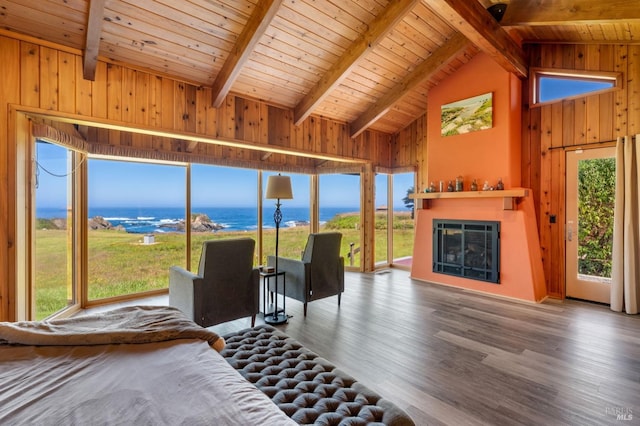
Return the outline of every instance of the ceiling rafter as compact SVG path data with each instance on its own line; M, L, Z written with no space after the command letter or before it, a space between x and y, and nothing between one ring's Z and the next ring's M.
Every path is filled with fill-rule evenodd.
M519 26L523 25L532 26L555 25L598 24L640 21L640 8L638 3L625 0L610 0L605 2L598 0L550 0L542 2L538 0L521 0L510 3L501 22L501 26Z
M87 25L83 63L83 77L87 80L94 81L96 72L102 28L104 17L104 10L105 0L89 0L90 4Z
M212 85L212 105L217 108L221 106L224 100L255 47L268 28L276 14L283 0L260 0L239 37L229 56L225 62Z
M310 91L296 106L294 112L294 124L299 125L311 114L318 104L322 102L338 84L346 78L357 62L380 43L394 27L400 21L421 1L418 0L399 0L391 2L385 10L371 22L367 31L358 38L342 55Z
M455 57L455 55L468 46L469 42L466 37L459 33L455 33L452 37L445 42L428 57L415 68L405 79L388 92L355 120L350 125L350 133L352 138L357 136L384 114L396 103L418 86L428 79Z
M528 66L523 50L509 35L482 5L479 1L459 0L430 0L427 5L480 49L490 56L506 70L513 73L522 78L526 78L528 73Z

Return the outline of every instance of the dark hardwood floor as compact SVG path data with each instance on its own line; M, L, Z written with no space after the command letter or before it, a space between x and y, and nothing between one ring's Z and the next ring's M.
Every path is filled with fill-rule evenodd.
M392 269L370 274L347 273L342 305L339 309L335 297L309 303L307 318L303 316L301 303L287 299L287 313L293 316L287 324L277 327L407 411L418 424L487 425L584 425L619 424L618 413L631 420L622 423L640 424L640 318L612 312L607 307L578 301L551 301L541 304L522 303L413 280L406 271ZM216 327L222 333L250 325L247 319Z
M640 317L611 312L608 307L579 301L550 301L540 304L525 303L412 280L406 271L392 269L369 274L346 273L346 288L340 308L335 297L309 303L307 318L303 316L301 303L287 298L287 313L293 316L280 329L408 412L418 425L571 425L640 424ZM211 327L221 334L249 327L249 318Z

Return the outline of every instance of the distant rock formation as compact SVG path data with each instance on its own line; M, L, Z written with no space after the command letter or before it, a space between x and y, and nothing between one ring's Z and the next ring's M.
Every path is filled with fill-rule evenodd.
M206 214L200 213L195 213L191 215L191 228L192 232L215 232L219 230L224 229L223 225L213 222ZM165 228L177 231L184 232L185 230L185 220L181 220L173 223L165 223L160 225L161 228Z
M101 216L97 216L88 219L88 225L89 229L94 230L113 230L124 231L126 230L122 225L114 226L108 221Z
M194 232L214 232L225 228L223 225L214 222L205 214L198 213L196 214L192 214L191 229Z

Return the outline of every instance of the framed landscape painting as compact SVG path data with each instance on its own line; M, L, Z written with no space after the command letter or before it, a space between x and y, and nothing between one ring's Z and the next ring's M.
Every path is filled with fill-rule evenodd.
M441 106L441 136L447 136L463 134L475 131L488 129L492 127L492 92L446 104Z

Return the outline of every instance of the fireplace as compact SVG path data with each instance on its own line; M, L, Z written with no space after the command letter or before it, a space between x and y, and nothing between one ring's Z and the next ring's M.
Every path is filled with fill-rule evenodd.
M500 234L500 221L480 221L433 219L433 272L499 284Z

